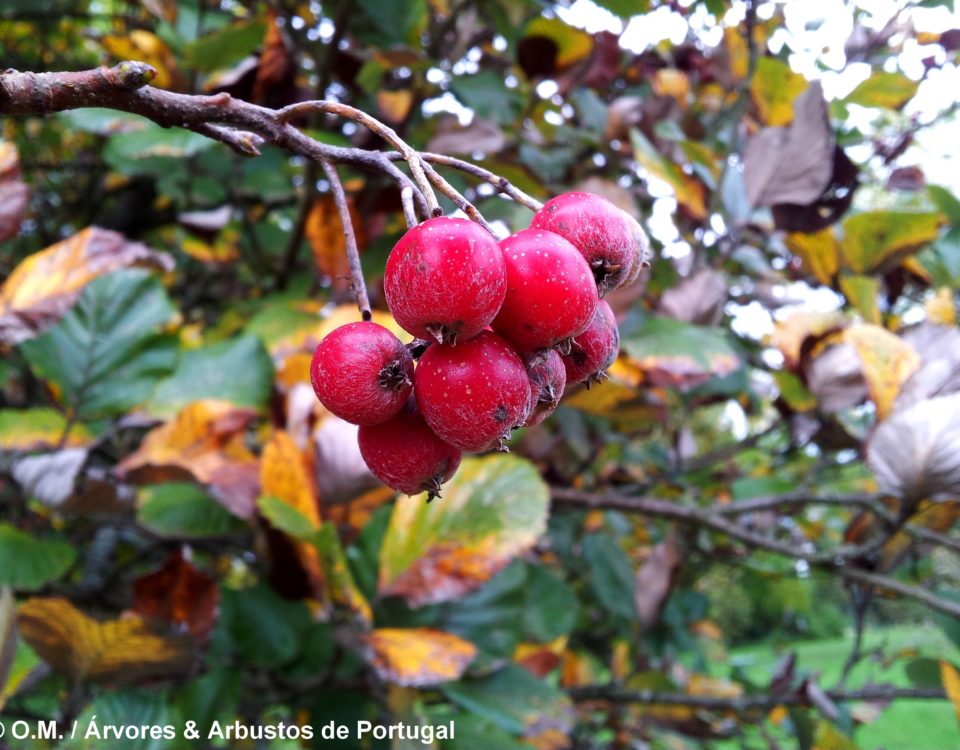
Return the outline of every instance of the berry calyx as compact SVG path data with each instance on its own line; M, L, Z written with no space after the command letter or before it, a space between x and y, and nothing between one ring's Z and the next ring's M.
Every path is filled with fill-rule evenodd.
M418 406L429 427L442 439L465 452L480 452L496 448L506 450L504 443L513 428L524 421L529 407L530 383L523 362L505 340L490 331L485 331L454 348L447 345L432 345L422 356L417 370L415 392Z
M311 383L319 400L330 412L344 420L359 425L372 425L385 422L398 413L409 397L413 386L413 361L408 350L393 333L379 324L369 321L363 321L342 326L329 333L316 348L310 366Z
M632 259L636 255L637 237L631 224L632 218L608 200L598 195L582 192L569 192L551 199L537 213L531 223L531 228L555 232L571 242L582 254L590 266L601 298L624 282L634 265Z
M398 241L387 261L384 282L385 297L390 310L400 326L415 336L453 346L476 335L493 320L502 305L507 287L505 262L497 241L478 224L465 219L439 217L430 219L411 229Z
M549 350L531 358L527 363L528 373L531 386L531 397L529 411L525 422L525 426L533 426L541 423L556 409L564 392L566 383L566 371L563 361L556 350Z
M500 243L507 270L507 294L499 313L492 323L493 329L519 351L530 352L555 346L583 331L591 320L598 300L597 288L589 265L577 249L561 236L546 230L527 229L508 237Z
M608 303L601 301L598 305L593 319L588 327L572 341L570 353L561 357L566 370L567 384L585 382L588 388L593 382L601 383L607 378L606 370L615 360L619 350L619 332L614 314Z
M461 462L461 452L435 435L418 412L415 401L411 398L393 418L381 424L359 426L358 441L361 455L370 471L386 485L400 492L410 495L428 492L428 501L440 495L441 485L452 477Z

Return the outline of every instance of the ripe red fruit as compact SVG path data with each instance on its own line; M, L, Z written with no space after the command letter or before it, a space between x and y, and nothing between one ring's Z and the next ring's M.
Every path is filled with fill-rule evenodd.
M586 381L588 387L593 382L601 382L606 379L606 370L615 360L619 350L619 332L614 314L608 303L601 301L598 305L593 319L587 329L573 340L570 353L561 357L566 369L567 383L572 384Z
M572 244L557 234L543 230L527 229L510 236L500 243L507 269L507 292L503 305L493 323L493 329L519 351L530 352L554 346L584 330L592 318L598 299L597 289L590 267L584 258Z
M492 321L502 305L506 291L506 269L502 252L495 238L476 223L458 218L436 217L409 230L398 242L387 260L384 282L386 301L394 317L403 328L415 336L453 345L474 336Z
M601 196L583 192L569 192L556 197L545 204L531 222L531 228L552 231L566 238L582 253L592 269L600 297L604 297L608 292L624 283L634 265L633 259L638 253L644 255L643 249L638 247L643 230L629 215Z
M492 332L485 331L454 348L446 345L433 345L423 354L416 372L415 394L420 411L430 428L445 441L466 452L480 452L502 446L512 429L524 421L529 406L530 384L523 362L504 340Z
M531 398L529 410L525 425L530 426L542 423L556 408L564 392L566 381L566 371L564 363L556 350L551 349L546 352L534 356L528 363L528 374L531 386Z
M389 487L409 495L428 492L428 501L440 493L441 484L451 478L460 464L461 451L443 441L432 432L417 410L415 401L411 398L397 415L388 421L377 425L364 425L358 429L358 442L361 454L370 471Z
M414 370L410 353L391 331L369 320L341 326L325 336L316 349L311 362L310 372L312 385L319 400L331 412L342 419L358 425L370 425L384 422L398 413L410 395Z

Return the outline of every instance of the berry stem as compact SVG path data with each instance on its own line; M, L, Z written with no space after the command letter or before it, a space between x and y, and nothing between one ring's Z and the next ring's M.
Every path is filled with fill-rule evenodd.
M323 112L345 117L367 128L381 137L399 151L408 164L412 177L422 192L427 202L431 215L439 208L438 201L424 170L425 164L420 155L391 128L363 111L342 103L319 100L311 100L290 105L277 111L276 116L280 122L287 122L295 117L313 112Z
M334 201L341 219L345 239L345 243L352 284L358 308L364 321L369 321L372 317L371 309L361 265L355 233L341 180L334 165L327 160L323 160L321 164L327 178L330 183Z
M413 201L413 189L411 185L406 185L401 189L400 194L403 211L406 223L408 228L412 228L418 224L417 218Z

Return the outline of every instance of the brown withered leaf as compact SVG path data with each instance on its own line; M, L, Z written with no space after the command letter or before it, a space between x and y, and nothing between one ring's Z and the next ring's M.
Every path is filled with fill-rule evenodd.
M924 399L950 394L960 390L960 331L956 326L925 323L907 331L902 338L919 353L921 364L919 369L904 383L896 402L895 409L900 410L906 408Z
M723 310L727 295L727 283L722 274L710 268L704 268L662 294L658 307L661 313L672 318L700 325L718 325L722 319Z
M213 497L231 512L242 518L252 517L259 492L259 463L244 443L244 432L255 416L255 411L236 407L228 402L213 400L204 400L191 403L177 414L175 418L148 433L138 450L119 463L115 470L119 477L143 484L173 481L194 481L206 486Z
M475 116L467 127L460 126L456 116L442 119L428 145L426 150L430 152L449 154L470 154L477 151L489 154L499 153L506 146L506 136L496 123Z
M112 684L135 684L148 680L183 676L189 673L194 663L196 651L191 637L156 634L139 616L127 616L102 622L93 619L77 609L65 597L30 598L19 607L18 626L21 636L49 665L75 682L86 680Z
M675 534L671 531L663 541L654 546L653 550L638 570L635 579L635 600L639 621L648 628L657 622L673 587L675 576L680 567L681 557Z
M458 679L478 653L473 644L451 633L429 628L377 628L366 637L367 658L382 680L402 686L421 687L434 685Z
M802 311L793 313L776 321L769 343L780 351L784 358L786 367L792 370L798 369L802 363L803 354L810 341L818 339L833 331L843 328L848 322L843 313L838 311L824 312L808 312Z
M0 242L4 242L14 237L18 232L28 204L29 192L27 185L22 180L18 153L14 143L0 139Z
M955 494L960 492L960 392L949 395L923 400L905 409L896 411L875 430L866 445L867 464L876 476L880 489L908 502L922 499L938 494Z
M813 359L806 362L804 368L807 388L816 397L820 410L829 413L842 411L863 402L869 393L862 364L855 348L851 344L839 343L830 346Z
M130 266L145 266L170 271L173 267L172 259L167 255L152 250L142 243L130 241L118 233L96 227L89 227L67 239L28 257L17 266L0 288L0 343L15 344L34 337L44 329L58 321L72 305L85 286L99 276Z
M816 200L808 204L788 203L778 203L772 206L772 212L776 228L790 232L814 232L819 231L835 223L850 208L859 180L859 169L838 144L833 151L831 174L826 188Z
M163 567L153 573L138 578L133 584L134 596L133 610L152 625L187 632L201 643L208 638L216 622L219 604L219 590L215 580L200 571L183 557L182 550L177 549L169 557Z
M743 156L744 178L748 200L752 206L768 206L781 203L808 204L817 200L828 186L832 169L832 157L834 143L822 90L818 82L813 82L794 102L794 121L787 127L768 127L761 130L748 142Z
M343 225L331 194L325 194L317 197L307 217L305 228L305 235L310 245L315 261L320 272L341 284L348 281L349 273ZM364 245L363 225L352 196L347 196L347 202L358 245L362 249Z
M295 84L296 68L293 56L284 37L284 33L278 25L276 13L273 9L269 13L269 21L251 94L253 102L270 107L281 107L294 101L296 89Z

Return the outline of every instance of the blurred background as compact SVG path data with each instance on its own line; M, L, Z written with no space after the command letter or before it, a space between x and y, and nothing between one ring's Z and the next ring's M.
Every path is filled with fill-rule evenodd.
M199 0L4 0L0 5L0 68L42 73L139 60L158 70L153 86L187 94L225 93L272 109L315 97L347 103L379 118L415 148L475 162L541 201L570 190L598 192L646 226L656 255L644 283L609 295L623 334L620 356L603 386L571 389L550 421L514 434L510 454L469 458L438 501L394 496L365 470L353 428L325 412L309 387L309 357L326 332L360 317L353 304L341 221L320 165L267 144L251 159L201 135L105 108L0 120L0 693L5 747L419 747L421 740L182 739L183 721L292 729L360 719L424 727L456 722L456 738L433 740L438 748L751 748L939 750L960 745L960 538L957 534L960 431L960 164L957 157L960 20L953 1L345 0L330 2ZM406 229L396 182L382 172L340 166L376 319L400 333L384 305L381 278L388 252ZM15 739L15 720L87 724L107 721L177 726L176 740ZM528 226L533 213L465 172L439 167L503 236ZM351 121L315 114L295 122L313 139L336 146L385 150L378 137Z

